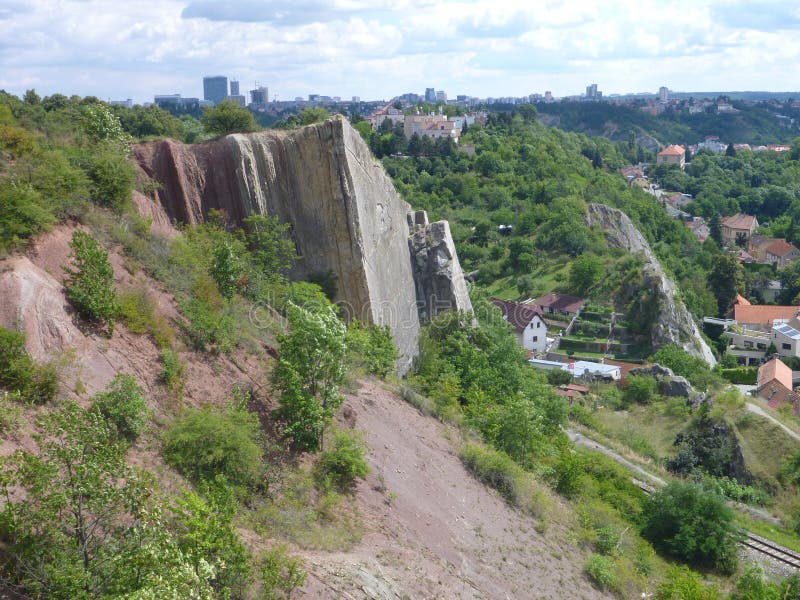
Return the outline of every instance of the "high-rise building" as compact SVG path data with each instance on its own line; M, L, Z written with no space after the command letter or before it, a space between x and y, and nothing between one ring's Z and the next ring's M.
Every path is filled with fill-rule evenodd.
M436 101L436 92L434 88L426 88L425 95L425 101L429 103L435 103Z
M228 95L228 81L226 76L207 76L203 78L204 100L217 104L223 101Z
M230 96L239 96L240 94L240 89L238 80L232 79L230 81Z
M667 102L669 97L669 91L667 87L665 86L661 86L658 93L660 102Z
M256 88L250 91L251 103L257 108L261 107L261 108L265 107L268 102L268 88L266 87L257 86Z
M586 97L589 98L595 98L597 95L597 85L598 84L594 83L586 87Z
M439 103L446 103L447 101L447 95L445 91L436 91L435 98L436 96L436 102Z

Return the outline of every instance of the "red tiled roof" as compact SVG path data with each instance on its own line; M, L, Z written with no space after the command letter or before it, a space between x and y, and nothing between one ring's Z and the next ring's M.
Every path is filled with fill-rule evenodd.
M551 292L534 302L538 308L551 308L556 311L562 311L571 313L575 313L581 309L585 304L585 300L578 297Z
M579 393L584 394L588 393L590 391L589 388L582 386L574 384L569 384L564 386L564 389L567 390L574 391Z
M797 306L750 305L744 305L738 304L734 306L734 320L739 324L753 324L772 325L774 320L789 320L797 314L799 309Z
M758 372L758 385L760 387L772 381L776 381L791 390L792 388L792 370L785 363L776 357L770 360L759 367Z
M733 306L751 306L752 304L745 298L739 294L737 294L733 304L735 305Z
M738 229L751 230L755 225L756 218L754 216L738 213L731 216L725 217L721 220L721 224L732 229Z
M679 156L685 154L685 150L682 146L678 145L670 145L665 148L657 154L660 156Z
M790 243L789 243L784 240L780 239L776 240L766 248L766 252L774 255L780 257L782 257L794 251L796 252L798 249Z
M513 326L518 333L523 331L536 316L543 318L541 311L536 306L523 304L513 301L509 301L491 297L490 301L494 304L499 307L507 322Z

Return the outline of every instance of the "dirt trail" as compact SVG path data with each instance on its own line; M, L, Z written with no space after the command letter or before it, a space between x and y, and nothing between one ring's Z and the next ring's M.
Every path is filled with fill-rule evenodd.
M370 381L358 393L348 395L342 411L351 425L365 433L372 473L358 487L357 500L364 527L363 540L348 553L303 553L303 558L310 577L303 597L370 598L607 598L590 585L581 571L585 558L579 549L563 541L567 532L552 524L543 535L534 530L535 521L508 507L497 494L483 486L467 473L446 437L451 430L431 418L422 416L416 409Z
M786 426L773 416L767 413L764 409L757 405L749 402L746 403L747 410L768 420L779 427L795 440L800 441L800 435Z

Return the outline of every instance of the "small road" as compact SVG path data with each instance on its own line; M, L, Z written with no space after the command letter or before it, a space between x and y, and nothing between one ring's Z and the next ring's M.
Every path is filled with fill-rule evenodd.
M768 413L761 407L753 403L747 402L746 405L747 410L768 420L779 427L795 440L800 441L800 435L785 425Z
M582 447L600 452L620 464L644 477L648 480L660 486L666 486L666 481L631 462L612 450L606 447L576 431L569 429L565 429L565 431L573 443Z

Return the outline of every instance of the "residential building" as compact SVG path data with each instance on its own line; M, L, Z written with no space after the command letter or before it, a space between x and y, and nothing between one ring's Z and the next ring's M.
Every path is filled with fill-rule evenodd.
M685 165L685 149L679 145L669 145L657 154L657 165L667 164L668 165L677 164L682 170Z
M725 217L721 220L721 231L723 244L734 243L740 245L745 244L753 235L758 224L756 217L739 213L731 216Z
M431 103L435 103L436 101L436 92L434 88L426 88L425 95L425 102Z
M239 96L240 94L240 90L239 81L231 78L230 83L230 96L232 97Z
M567 371L572 373L574 377L590 380L597 379L601 379L617 381L621 380L621 370L619 366L615 365L598 363L587 361L577 361L568 365Z
M775 241L766 248L766 262L778 268L782 268L800 256L800 251L790 243L780 239Z
M663 86L661 86L658 93L659 99L660 102L665 103L668 101L669 97L669 91L667 87Z
M710 229L702 217L692 217L692 220L685 220L684 223L701 243L705 241L710 236Z
M436 96L436 102L439 103L446 103L447 101L447 94L445 91L439 90L440 91L436 91L435 98Z
M257 109L261 108L265 108L269 100L269 93L267 87L257 86L256 89L250 90L251 104L254 106L252 107Z
M578 314L585 304L585 300L578 297L551 292L532 303L541 311L545 318L549 315L561 315L570 317L574 317Z
M449 137L457 142L460 132L455 123L449 120L443 115L407 115L404 119L404 135L408 140L415 134L427 136L436 139L444 137Z
M515 330L519 343L524 349L539 353L544 352L547 348L547 328L540 310L536 307L512 301L508 301L495 298L491 298L491 302L500 308L503 317Z
M800 353L800 323L795 317L791 320L783 323L775 323L772 329L771 338L773 343L781 356L792 356L797 357Z
M200 99L193 97L183 97L179 94L172 94L168 95L156 95L154 98L154 103L158 106L167 110L171 109L181 111L199 110L200 106Z
M228 80L226 76L205 76L203 80L204 100L217 104L223 101L228 95Z
M402 111L390 105L388 105L378 110L377 110L365 118L366 121L370 123L375 130L379 129L383 122L387 120L391 121L394 124L404 122L405 116Z
M767 401L770 407L774 408L786 403L797 404L799 397L794 391L792 383L792 370L775 355L758 369L756 394Z
M759 331L770 331L774 324L778 324L789 321L797 315L800 307L796 306L754 305L735 302L733 309L733 318L738 325L742 327Z
M762 263L766 262L766 254L767 248L773 244L778 239L755 234L749 238L746 246L749 253L754 257L757 262Z

